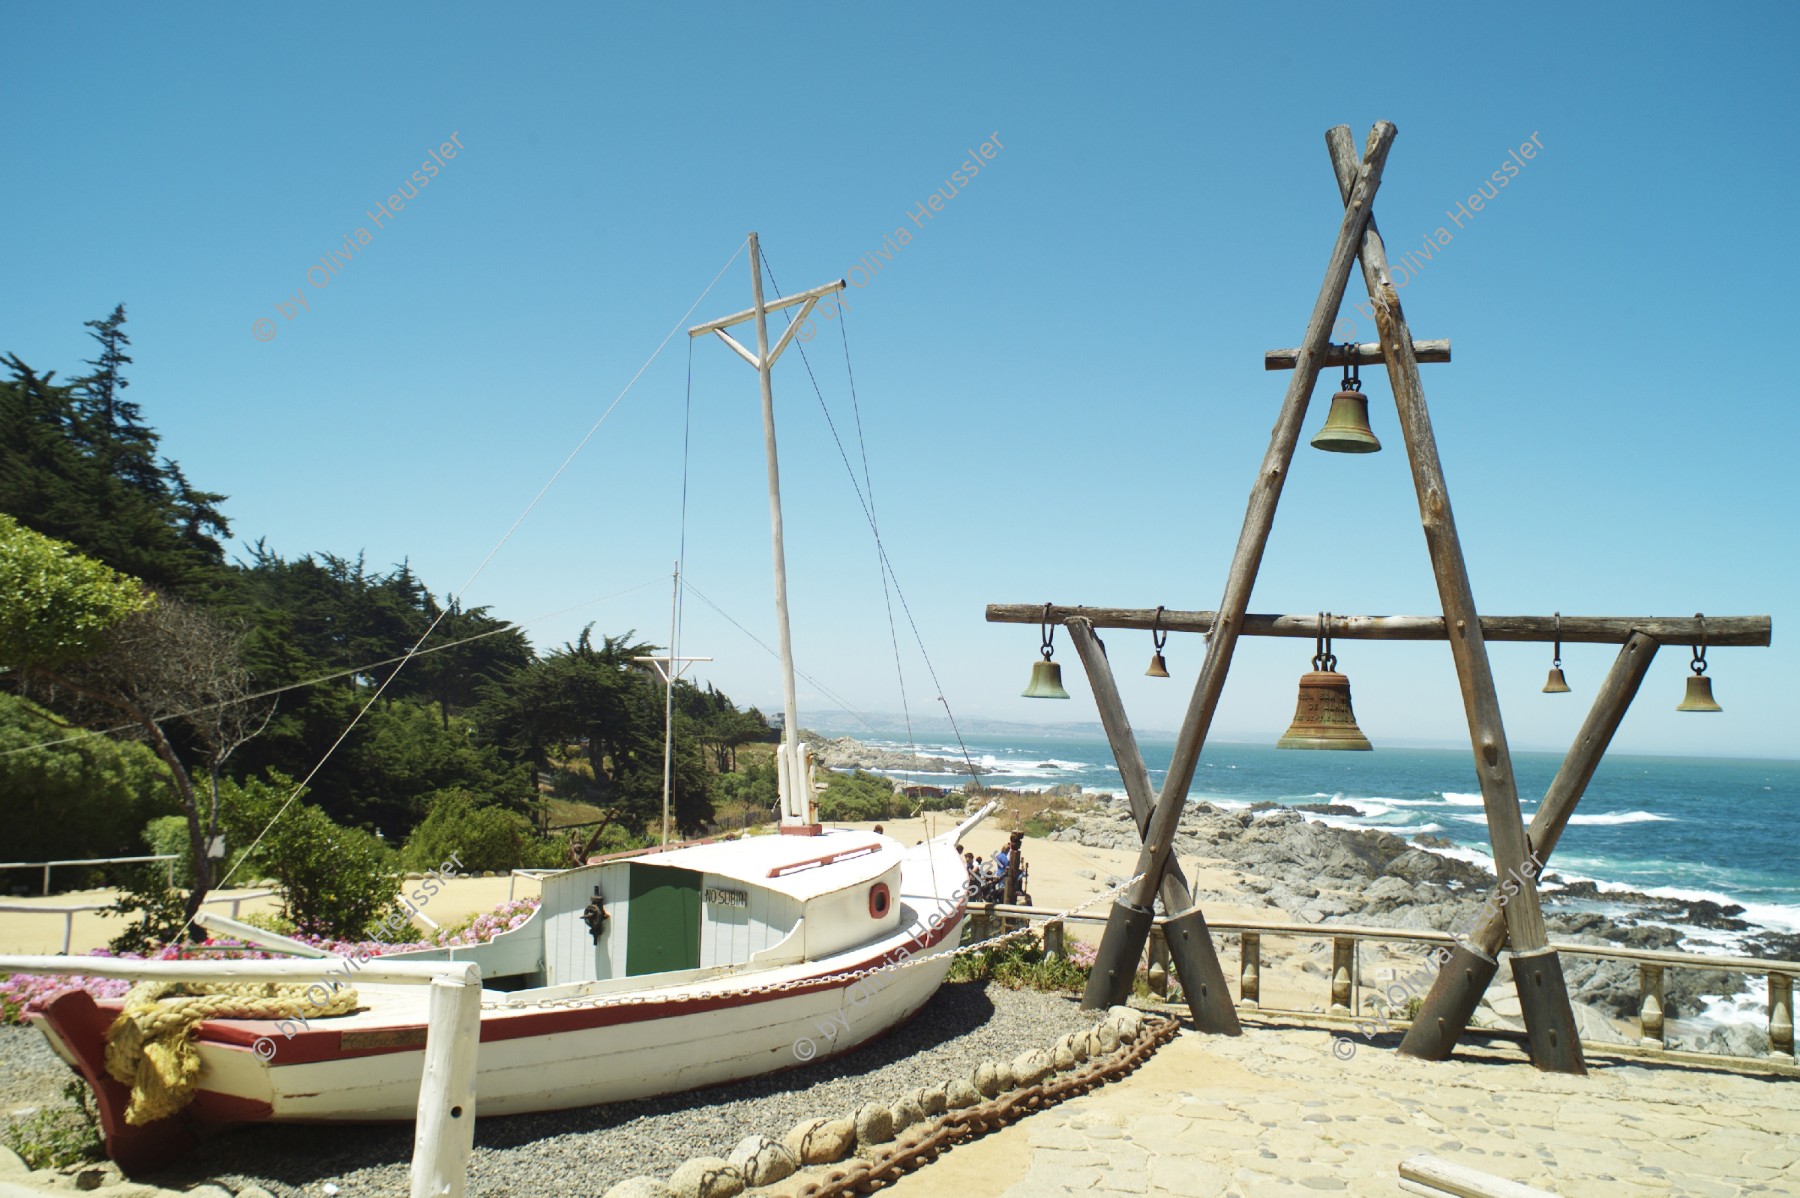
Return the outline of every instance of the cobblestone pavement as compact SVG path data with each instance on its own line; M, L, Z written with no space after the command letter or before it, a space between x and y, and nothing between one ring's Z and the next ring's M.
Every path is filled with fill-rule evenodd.
M1034 1198L1045 1195L1177 1195L1186 1198L1245 1198L1289 1194L1395 1195L1400 1161L1425 1153L1571 1198L1683 1195L1717 1198L1753 1194L1800 1195L1800 1079L1752 1076L1618 1059L1590 1059L1587 1078L1539 1073L1524 1061L1521 1048L1507 1043L1460 1053L1453 1062L1433 1064L1402 1057L1390 1048L1364 1044L1351 1060L1338 1060L1327 1031L1254 1027L1238 1038L1213 1038L1186 1031L1130 1077L955 1150L891 1188L900 1198Z

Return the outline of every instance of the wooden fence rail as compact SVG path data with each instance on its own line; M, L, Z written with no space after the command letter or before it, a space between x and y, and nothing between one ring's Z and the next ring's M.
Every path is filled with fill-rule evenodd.
M1665 1049L1664 971L1673 967L1761 975L1767 986L1767 1026L1771 1061L1796 1065L1793 989L1800 976L1800 962L1736 956L1721 956L1554 941L1548 946L1557 953L1639 964L1641 1047ZM1328 1011L1335 1016L1354 1016L1362 1011L1359 945L1363 941L1385 941L1449 947L1458 942L1452 934L1434 930L1274 921L1208 920L1208 926L1214 934L1238 934L1240 941L1240 1007L1263 1010L1261 991L1261 940L1267 935L1332 941L1333 964L1329 979ZM1000 903L970 903L968 908L980 939L1006 920L1046 920L1046 951L1062 952L1066 924L1106 925L1105 914L1064 914L1044 908ZM1281 1010L1284 1015L1306 1015L1314 1012ZM1160 929L1166 918L1158 915L1154 925Z

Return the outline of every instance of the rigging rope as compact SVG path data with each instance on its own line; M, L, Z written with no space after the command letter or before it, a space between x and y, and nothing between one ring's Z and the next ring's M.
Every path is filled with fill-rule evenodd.
M794 344L798 349L831 433L874 538L884 572L884 593L887 578L892 578L894 590L911 629L925 665L938 692L938 701L944 705L946 715L971 778L979 785L980 770L973 761L924 643L923 639L887 553L872 508L872 494L867 498L857 477L803 345L796 339ZM764 267L768 268L767 254L759 248ZM790 327L794 320L793 311L785 310ZM772 270L768 270L771 285L775 287ZM846 334L845 346L847 367L849 362ZM858 415L858 433L861 438L860 419ZM863 454L866 468L866 445ZM775 286L776 294L780 298L779 288Z

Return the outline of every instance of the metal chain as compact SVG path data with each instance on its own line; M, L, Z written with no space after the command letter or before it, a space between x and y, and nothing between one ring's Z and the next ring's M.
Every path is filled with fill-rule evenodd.
M988 950L1009 941L1032 933L1034 929L1028 925L1008 933L961 946L947 954L909 956L907 960L826 975L792 979L787 981L728 989L676 994L655 1001L687 1002L777 993L838 982L851 983L874 974L892 972L942 960L946 955L952 958ZM642 995L606 999L545 999L528 1002L482 1002L482 1010L517 1011L550 1008L599 1008L639 1005L652 1000ZM1085 902L1052 915L1044 922L1056 922L1117 896L1136 883L1142 875L1137 875L1114 888L1096 895Z
M1177 1020L1151 1016L1135 1042L1104 1061L1092 1061L1072 1073L1003 1095L973 1107L948 1113L902 1136L894 1146L881 1149L869 1160L857 1160L848 1167L833 1170L821 1181L802 1184L796 1192L797 1198L834 1198L839 1195L871 1193L898 1179L901 1174L926 1164L954 1145L998 1129L1028 1114L1089 1090L1132 1071L1180 1030Z

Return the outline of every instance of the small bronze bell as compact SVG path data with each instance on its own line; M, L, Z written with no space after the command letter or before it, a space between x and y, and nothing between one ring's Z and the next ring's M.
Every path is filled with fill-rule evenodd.
M1314 670L1303 675L1300 681L1295 716L1289 728L1277 742L1277 749L1310 749L1370 751L1373 746L1358 728L1353 712L1348 677L1336 671L1336 657L1330 653L1329 614L1321 613L1321 629L1313 662Z
M1163 678L1170 678L1162 651L1166 643L1167 633L1160 629L1160 617L1165 607L1158 605L1153 623L1153 658L1146 672L1148 677Z
M1061 684L1061 664L1045 659L1034 663L1030 683L1022 693L1023 697L1057 699L1070 699L1069 695Z
M1723 710L1721 706L1717 704L1712 695L1710 678L1702 674L1693 674L1687 680L1687 688L1685 697L1675 710L1682 712L1719 712Z
M1696 619L1699 623L1701 641L1694 648L1690 665L1693 673L1687 680L1687 689L1683 702L1675 709L1680 712L1719 712L1723 710L1712 697L1711 680L1705 676L1706 637L1703 613L1696 613Z
M1371 453L1381 450L1380 443L1369 426L1367 396L1360 391L1360 381L1355 365L1353 361L1347 363L1340 391L1334 395L1325 425L1311 440L1311 446L1325 451L1345 453ZM1346 345L1346 352L1353 352L1354 346Z
M1046 602L1041 632L1041 649L1042 659L1034 664L1031 679L1027 687L1022 693L1023 697L1067 700L1071 698L1061 683L1061 667L1051 659L1053 654L1053 628L1050 622L1051 605Z
M1546 682L1541 693L1569 693L1571 688L1567 685L1561 666L1560 657L1560 611L1555 616L1555 628L1556 636L1552 667L1549 672Z

